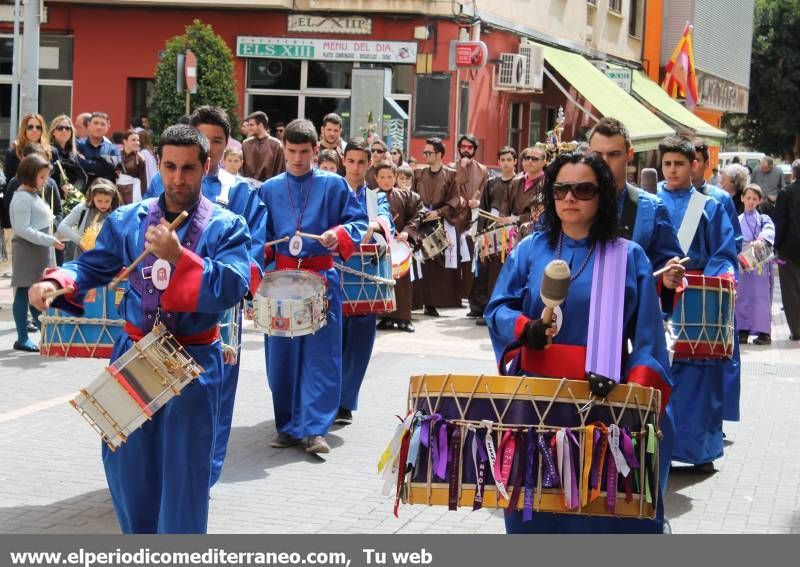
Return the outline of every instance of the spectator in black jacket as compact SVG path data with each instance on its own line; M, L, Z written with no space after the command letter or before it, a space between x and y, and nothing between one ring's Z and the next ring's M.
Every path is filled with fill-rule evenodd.
M783 305L790 332L790 340L800 341L800 158L792 163L793 182L779 192L776 200L775 211L776 238L775 245L779 258L785 262L779 266L779 276Z

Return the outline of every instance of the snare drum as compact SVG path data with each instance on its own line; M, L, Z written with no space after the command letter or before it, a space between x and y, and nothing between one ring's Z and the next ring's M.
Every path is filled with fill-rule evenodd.
M108 366L98 378L79 392L78 396L70 402L101 436L112 451L122 445L128 437L186 386L205 372L162 324L158 324L129 350Z
M628 384L617 385L606 400L591 403L588 382L529 377L424 375L411 377L406 435L412 440L418 427L419 441L400 442L400 453L406 452L410 472L403 476L402 496L411 504L504 508L572 514L649 518L655 518L659 491L658 443L661 394L657 389ZM619 454L609 448L609 434L618 441ZM392 466L392 458L382 460ZM419 446L416 456L412 447Z
M340 283L342 287L342 312L344 316L371 314L384 314L393 312L396 308L396 302L391 257L377 244L362 244L346 262L336 261L335 266L340 275Z
M675 334L674 355L675 359L716 359L731 358L734 350L735 284L730 279L692 274L686 274L688 286L684 291L671 317L672 324Z
M327 323L327 311L326 282L322 276L306 270L276 270L265 273L254 300L254 317L255 327L268 335L293 338L314 333Z
M752 242L749 246L738 255L739 264L744 271L749 272L760 269L773 259L774 255L772 246L768 243L756 240ZM759 241L762 244L756 245Z
M41 328L40 354L43 356L93 358L110 358L115 340L121 333L125 322L120 316L117 309L123 297L126 286L121 285L114 290L109 290L105 287L96 288L88 291L84 301L84 316L76 317L52 308L40 316Z
M399 279L405 276L410 270L412 259L412 250L407 242L396 240L392 240L390 246L392 269L392 278Z
M445 230L444 225L440 220L436 222L423 223L422 228L421 249L423 262L436 257L445 251L450 245L450 243Z
M242 314L242 304L240 301L232 308L224 312L223 316L220 322L220 337L223 354L226 364L236 365L238 357L240 344L239 340L240 326Z

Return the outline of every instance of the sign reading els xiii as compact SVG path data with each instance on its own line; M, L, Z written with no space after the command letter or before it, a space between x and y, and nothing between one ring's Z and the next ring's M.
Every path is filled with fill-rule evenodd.
M237 36L237 56L247 58L298 59L340 61L359 61L415 64L417 55L417 44L413 42L365 41L346 39L323 39Z

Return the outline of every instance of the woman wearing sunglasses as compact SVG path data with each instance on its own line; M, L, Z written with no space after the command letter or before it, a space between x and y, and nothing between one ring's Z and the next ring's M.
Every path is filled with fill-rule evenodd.
M31 143L41 144L49 159L51 152L51 148L45 120L41 114L30 113L23 116L20 122L17 139L11 145L5 154L4 169L5 177L9 180L15 177L18 166L23 158L22 151L26 144Z
M50 124L49 135L52 142L52 156L51 161L53 165L52 176L58 185L61 192L62 199L71 205L64 211L66 215L74 205L82 201L83 194L87 189L87 176L79 162L76 146L75 129L70 117L62 114L53 119Z
M596 155L562 154L547 169L543 189L545 216L544 229L524 239L516 246L504 265L485 314L496 355L502 367L511 353L519 364L518 374L556 378L585 379L588 371L605 376L616 382L635 383L662 390L662 410L666 405L671 385L663 325L650 262L639 244L618 238L617 192L613 176L604 161ZM658 497L658 512L655 520L534 512L530 521L523 521L523 511L505 514L508 533L662 533L664 524L662 499ZM555 259L564 260L570 267L570 283L565 301L556 310L555 324L546 326L541 319L545 306L539 294L546 266ZM669 410L661 419L662 439L660 452L661 494L666 483L674 425ZM604 366L587 363L587 349L611 354ZM592 315L591 308L603 304L604 316Z

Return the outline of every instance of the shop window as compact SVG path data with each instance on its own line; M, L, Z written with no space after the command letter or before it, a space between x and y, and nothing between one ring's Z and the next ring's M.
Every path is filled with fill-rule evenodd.
M325 115L334 112L343 117L344 122L342 132L345 133L349 132L349 121L344 118L350 116L350 98L319 97L305 96L304 117L312 121L318 129L321 129L322 121Z
M309 61L308 65L307 88L350 89L353 64L348 62Z
M43 35L40 39L40 51L39 55L40 75L40 79L69 80L73 79L73 38L69 36L59 36Z
M129 119L133 119L148 115L148 103L151 98L154 89L155 81L151 79L128 79L129 85L128 91L129 95Z
M391 94L411 94L415 73L415 66L403 64L369 64L359 63L360 68L390 68L392 71L392 77Z
M250 99L249 112L262 111L266 113L269 119L270 124L275 125L278 121L287 124L292 120L298 117L298 104L299 96L295 95L251 95Z
M44 116L49 120L60 114L72 115L71 100L72 90L72 86L40 85L39 90L39 113Z
M558 114L558 108L548 107L547 110L546 131L548 132L553 130L555 127Z
M300 88L301 72L302 62L297 60L259 59L248 59L247 87L252 88L262 88L288 90L296 90Z

